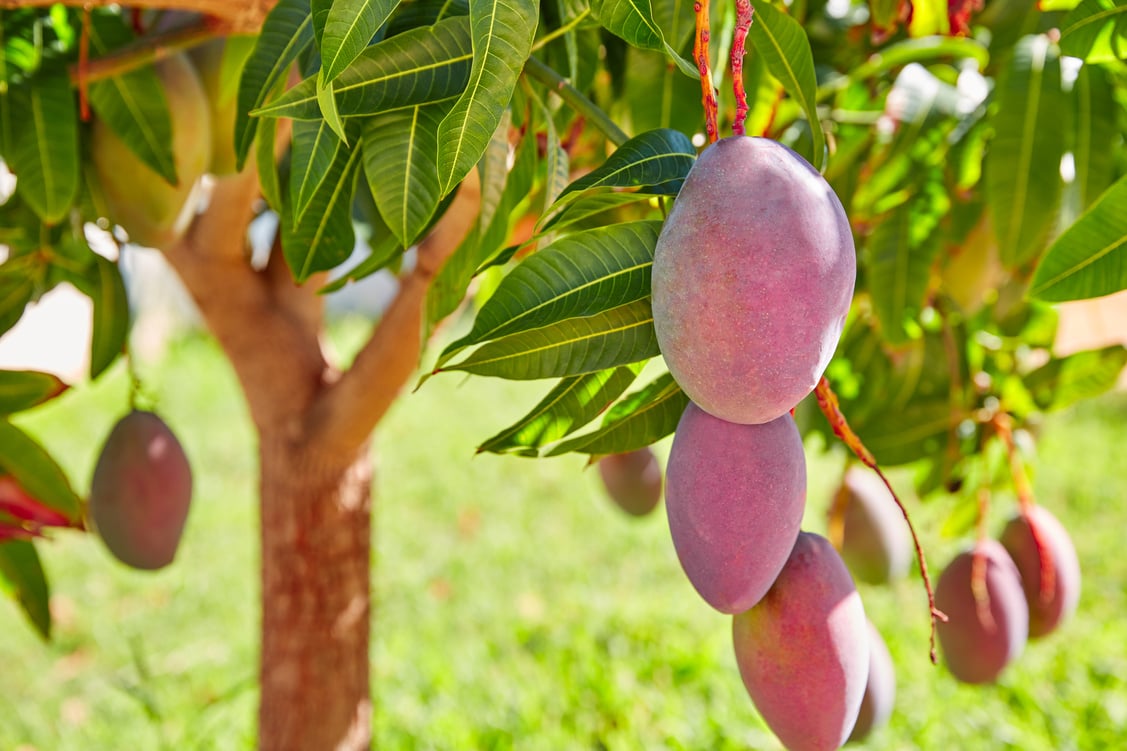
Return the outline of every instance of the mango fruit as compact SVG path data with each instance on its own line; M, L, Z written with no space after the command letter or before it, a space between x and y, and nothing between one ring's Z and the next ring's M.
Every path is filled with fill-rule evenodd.
M941 574L935 589L935 604L949 619L938 624L938 636L945 663L953 676L961 682L976 684L993 682L1009 664L1020 656L1026 644L1029 631L1029 611L1017 566L1003 546L995 540L981 540L971 549L959 553ZM976 556L984 567L983 585L976 598L972 579Z
M868 626L862 602L845 565L829 541L817 534L800 533L782 571L764 598L757 605L733 618L733 639L738 667L747 691L764 720L789 751L834 751L847 740L857 718L870 671Z
M1021 577L1022 584L1029 610L1029 638L1036 638L1048 635L1074 612L1078 604L1081 585L1081 570L1076 550L1067 531L1051 512L1041 506L1032 506L1026 515L1017 515L1007 523L999 539L1013 560ZM1052 576L1048 581L1042 578L1042 567L1046 565L1051 568ZM1044 550L1039 551L1036 539L1041 541Z
M675 550L686 575L703 599L720 612L739 613L755 605L770 588L790 554L799 531L805 505L806 473L802 442L793 418L788 414L763 424L742 425L721 420L690 403L681 417L671 446L666 472L666 510Z
M906 574L911 564L913 549L911 538L904 518L892 495L876 473L866 468L855 465L846 471L840 492L845 494L843 515L841 554L855 579L874 584L885 584Z
M883 637L870 621L868 625L869 647L869 664L867 681L857 718L847 742L859 742L865 739L874 731L887 724L895 704L896 682L894 663Z
M753 424L768 422L789 411L814 389L835 351L852 298L856 271L856 254L850 226L840 201L818 171L792 150L770 139L738 136L722 139L704 150L691 168L659 235L652 268L652 303L657 342L671 373L688 397L703 410L730 422Z
M162 568L174 560L189 510L192 491L192 474L188 460L179 441L164 421L154 413L134 410L120 420L111 431L100 453L92 479L89 500L89 514L98 533L112 554L124 563L135 568L149 570Z
M110 221L124 228L132 243L163 249L180 237L189 225L197 210L200 193L196 186L200 177L207 171L211 158L211 115L206 94L194 69L185 55L177 54L156 63L156 70L166 97L172 123L172 148L178 182L173 186L140 159L103 120L95 119L91 129L91 154L95 175Z
M650 446L633 451L603 456L597 463L601 479L609 497L618 507L631 516L645 516L653 511L661 500L663 481L663 472L658 460Z

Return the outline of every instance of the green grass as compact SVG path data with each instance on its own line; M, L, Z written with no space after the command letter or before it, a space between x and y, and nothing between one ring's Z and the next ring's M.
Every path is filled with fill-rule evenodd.
M730 620L702 604L679 570L662 513L636 521L612 508L580 456L540 461L472 454L475 446L535 402L545 386L446 375L401 399L377 433L375 608L372 653L377 748L391 749L779 749L745 695L730 651ZM65 533L40 548L53 585L56 634L51 645L40 642L10 600L0 600L0 749L51 751L118 749L237 749L254 747L258 583L253 435L231 371L208 340L195 337L180 341L161 363L143 369L160 410L182 439L196 469L197 489L187 535L175 566L154 574L136 573L114 562L95 538ZM1072 530L1086 574L1079 613L1059 634L1033 644L995 687L962 687L928 661L926 602L918 578L862 591L868 614L882 631L898 664L898 698L893 722L859 749L1114 749L1127 744L1127 559L1122 550L1127 484L1120 458L1127 399L1112 396L1050 422L1045 431L1036 481L1038 496ZM20 420L62 458L77 488L86 487L100 442L127 405L125 377L117 370L97 385L74 392ZM823 510L841 462L810 450L808 530L823 531ZM915 507L935 571L965 542L938 538L939 507ZM337 334L346 348L359 332L350 326ZM1000 497L997 524L1009 509Z

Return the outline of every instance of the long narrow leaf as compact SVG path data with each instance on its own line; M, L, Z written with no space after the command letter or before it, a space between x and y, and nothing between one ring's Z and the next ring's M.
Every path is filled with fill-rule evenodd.
M486 343L463 360L438 371L454 370L519 380L559 377L593 372L616 366L638 362L657 355L659 351L654 333L650 300L646 298L593 316L568 319L546 327L516 334Z
M49 585L36 549L31 542L22 540L11 540L0 544L0 584L5 584L24 611L29 621L43 639L49 640L51 633L51 616L49 608Z
M675 195L695 160L696 152L689 137L680 131L665 128L645 132L629 140L611 154L601 166L571 183L560 196L561 200L570 194L597 188L653 187L659 186L661 190L653 191Z
M469 5L474 57L467 88L439 127L439 174L444 194L449 193L474 166L484 151L511 98L518 77L529 55L538 20L539 0L509 4L506 0L480 0Z
M368 45L377 31L399 4L399 0L336 0L327 16L321 38L320 46L322 61L321 77L323 84L331 83L353 62Z
M825 138L816 107L816 95L817 85L810 43L803 28L797 21L774 6L767 0L751 0L754 11L754 20L748 33L756 51L763 56L768 69L800 107L807 117L813 140L813 152L810 156L810 162L819 170L824 162Z
M1029 291L1031 297L1051 302L1057 302L1103 296L1127 288L1127 177L1122 177L1107 191L1067 230L1050 247L1034 274Z
M498 288L481 309L470 332L446 348L438 362L439 366L464 348L519 332L547 326L572 317L593 315L649 296L650 278L654 249L660 229L659 222L632 222L568 235L524 261L505 277Z
M93 317L91 350L89 371L91 379L96 379L124 350L130 323L129 301L118 264L95 254L94 270L96 281L91 290L91 298L93 302Z
M257 42L245 64L239 86L235 133L235 143L238 169L242 169L254 138L258 124L256 119L249 117L247 113L262 106L273 88L286 74L290 66L313 42L313 30L309 0L279 0L265 20Z
M14 114L18 113L22 125L13 129L8 157L12 170L17 176L17 191L45 223L54 224L64 217L76 198L79 181L78 129L77 105L69 79L64 71L41 74L25 85L10 89Z
M1061 192L1060 164L1065 136L1065 119L1062 114L1068 106L1067 94L1062 90L1060 62L1046 36L1026 36L1018 45L997 92L998 111L994 118L995 136L990 145L985 164L988 203L992 211L1002 260L1008 266L1019 266L1039 255L1043 249L1056 218Z
M1114 160L1107 158L1113 151L1120 132L1116 121L1117 105L1115 99L1115 92L1106 69L1102 66L1086 64L1081 67L1073 88L1076 110L1076 136L1073 154L1075 169L1075 183L1078 194L1079 211L1085 210L1112 184L1114 177Z
M439 124L453 102L449 101L415 106L375 115L365 122L363 138L364 171L379 211L384 220L403 246L408 247L417 241L429 224L440 202L441 188L438 181L436 160L438 151L437 134Z
M539 456L539 448L560 439L589 422L604 410L633 383L640 367L634 364L582 375L565 377L529 412L512 425L484 442L478 447L478 452L512 453L524 456Z
M0 419L0 467L13 476L26 492L42 504L63 514L72 520L78 520L80 513L80 502L62 470L43 447L30 436L4 419Z
M462 15L440 21L432 27L413 29L370 46L334 81L333 89L338 113L343 117L374 114L382 111L443 100L462 93L468 82L473 56L468 19ZM265 117L285 117L301 120L316 120L322 117L318 101L316 77L312 76L267 105L256 109L254 114Z
M66 391L68 386L53 374L35 371L20 371L0 370L0 414L5 415L31 408L51 399Z
M619 453L639 449L673 433L689 401L669 373L665 373L638 391L631 394L609 411L599 429L563 442L550 449L545 456L556 456L570 452L578 452L596 455Z
M89 101L95 113L142 161L171 184L178 184L172 149L172 125L166 98L160 80L152 66L145 66L120 75L93 82L88 89ZM122 16L96 13L91 16L90 43L93 52L101 56L131 40L134 36L122 20Z
M1127 0L1084 0L1068 13L1061 24L1060 46L1062 54L1079 58L1092 63L1122 60L1127 43Z
M348 148L325 120L312 121L294 121L293 126L289 176L289 196L292 209L292 224L297 225L305 215L314 196L327 178L339 151Z

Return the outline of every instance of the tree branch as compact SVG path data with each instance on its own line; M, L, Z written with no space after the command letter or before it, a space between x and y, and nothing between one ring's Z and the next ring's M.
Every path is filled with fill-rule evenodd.
M315 330L304 317L292 315L292 307L281 306L267 276L253 270L246 255L246 232L258 194L257 172L252 162L238 175L217 179L207 210L197 216L183 238L165 249L165 255L180 276L230 360L244 388L252 416L259 429L287 430L296 440L301 425L280 426L274 423L310 404L321 387L326 367ZM291 408L279 411L277 401L281 400ZM311 285L303 294L316 296Z
M231 33L256 33L276 0L133 0L123 3L113 0L0 0L0 9L13 9L43 7L59 4L75 7L85 7L94 8L121 5L138 8L175 10L189 12L196 12L222 20L229 28Z
M309 411L305 439L342 452L353 451L366 440L418 366L424 344L423 333L427 293L435 276L472 227L480 208L480 188L475 171L465 180L447 212L418 248L416 267L401 278L399 291L350 367L336 382L325 387Z

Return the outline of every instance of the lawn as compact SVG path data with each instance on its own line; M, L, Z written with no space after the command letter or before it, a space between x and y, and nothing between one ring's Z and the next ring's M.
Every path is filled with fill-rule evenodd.
M611 506L581 456L539 461L474 454L474 447L537 401L544 385L438 376L402 399L376 434L375 595L372 659L378 749L779 749L744 693L730 649L730 621L697 598L677 565L663 513L635 521ZM176 564L152 575L119 566L92 537L61 533L40 548L53 585L54 641L42 644L9 599L1 600L0 750L97 751L104 749L241 749L254 747L257 616L257 547L253 437L232 373L208 338L191 335L177 342L160 362L141 366L147 391L180 436L195 467L197 484L188 530ZM1074 534L1085 576L1079 612L1063 631L1029 647L994 687L964 687L928 662L926 599L916 576L889 588L862 588L867 613L884 635L897 662L898 696L893 722L859 749L1110 749L1127 747L1127 558L1120 547L1127 524L1127 479L1121 459L1127 399L1113 395L1048 421L1034 483L1038 496ZM18 420L61 457L77 489L86 488L100 442L127 405L127 379L121 366L97 384L74 392ZM822 453L808 446L810 487L806 529L824 531L824 508L840 470L841 456ZM911 505L936 571L967 541L939 537L942 504ZM338 327L335 340L344 351L357 341L358 326ZM991 528L998 529L1013 503L999 493Z

